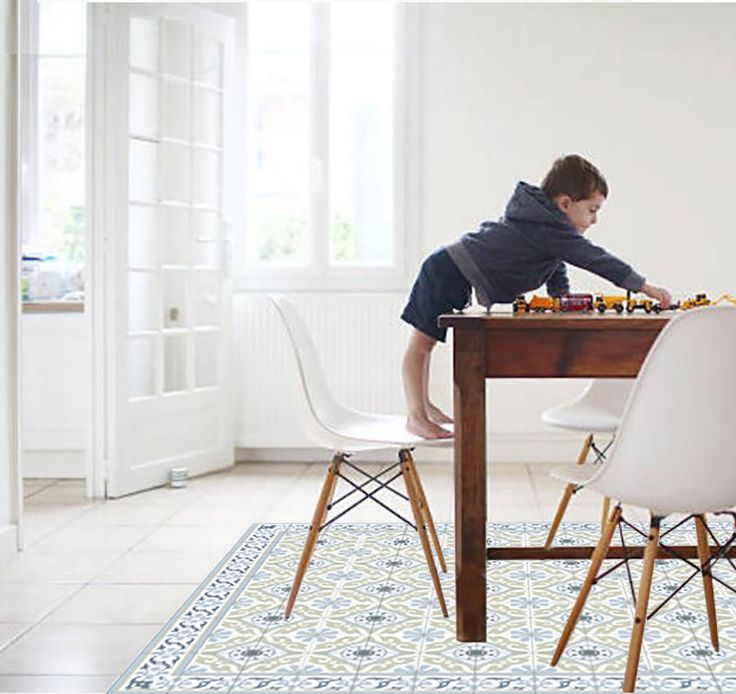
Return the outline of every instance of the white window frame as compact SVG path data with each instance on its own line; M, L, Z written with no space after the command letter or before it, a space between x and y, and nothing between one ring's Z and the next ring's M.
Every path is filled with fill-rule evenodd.
M394 292L406 290L414 276L419 256L419 211L421 166L420 157L420 47L419 43L421 16L419 5L399 4L396 8L396 63L394 130L394 256L392 265L383 267L354 265L346 266L329 265L329 222L325 204L321 205L322 217L313 229L311 241L313 252L307 266L249 265L246 250L248 232L244 210L238 210L236 227L243 231L234 242L236 261L232 269L235 291L281 291ZM312 112L317 117L311 135L312 151L328 154L327 144L318 150L318 143L328 137L327 109L329 97L326 86L316 79L312 87L312 94L317 96ZM322 194L313 174L310 184L313 196ZM329 181L327 163L322 163L321 181ZM328 9L320 3L316 11L325 13ZM244 139L243 146L247 148L249 143Z

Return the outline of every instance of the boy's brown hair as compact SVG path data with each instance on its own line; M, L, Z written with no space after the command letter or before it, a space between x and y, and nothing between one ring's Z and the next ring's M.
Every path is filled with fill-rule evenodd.
M597 191L606 198L608 194L608 186L603 176L594 165L579 155L567 155L556 160L542 182L541 187L553 200L561 195L568 195L574 201L588 199Z

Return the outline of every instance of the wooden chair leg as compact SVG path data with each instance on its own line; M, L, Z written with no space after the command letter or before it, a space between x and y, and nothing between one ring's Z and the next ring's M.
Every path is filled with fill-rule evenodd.
M410 468L416 488L419 505L423 517L428 527L435 549L441 570L445 573L447 572L447 567L433 520L429 504L426 497L417 468L410 451L407 451L407 463Z
M315 508L310 528L287 602L285 610L285 619L289 618L291 614L305 574L312 556L320 531L328 512L328 507L332 499L338 478L337 474L343 459L342 454L336 454L329 467L324 481L318 502Z
M706 568L703 572L702 576L706 607L708 616L711 641L715 650L719 650L719 642L716 610L713 587L713 581L710 568ZM697 538L698 554L701 567L705 567L709 560L711 555L708 541L707 524L705 516L701 514L696 516L695 521Z
M610 498L606 496L603 497L602 505L601 528L601 532L603 532L607 520L610 514Z
M401 461L401 468L410 504L425 557L432 579L437 597L444 617L449 616L442 589L439 577L432 553L427 533L419 506L418 493L412 470L407 458L408 450L403 450L399 453Z
M623 692L634 692L636 680L645 625L647 618L647 614L654 564L657 554L660 529L660 518L651 517L648 539L644 555L639 591L636 600L635 616L631 636L623 688Z
M571 499L575 492L576 485L571 483L566 486L561 499L559 503L544 545L544 549L548 549L552 544L561 521L565 513ZM593 435L589 434L584 441L576 462L579 465L584 465L593 442Z
M593 553L590 566L582 587L564 628L551 661L551 665L556 666L567 644L586 601L589 593L610 545L613 534L620 520L621 514L621 506L616 506L613 511Z

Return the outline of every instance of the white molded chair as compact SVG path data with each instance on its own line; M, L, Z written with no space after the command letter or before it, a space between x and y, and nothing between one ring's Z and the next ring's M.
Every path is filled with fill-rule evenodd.
M581 483L617 501L594 552L585 581L562 634L552 661L556 665L565 648L619 524L627 524L622 516L621 503L650 509L650 522L624 680L624 691L634 691L647 612L655 558L660 550L672 555L672 550L660 542L660 523L669 514L684 514L695 521L699 565L688 562L695 570L691 577L702 574L712 644L719 649L713 585L712 565L732 548L736 533L722 546L707 527L705 514L721 512L730 515L736 525L736 514L728 510L736 505L736 467L733 463L732 440L736 419L736 307L705 307L674 317L662 331L646 358L623 414L615 443L606 463L586 477L584 466L569 465L567 479L576 484ZM716 546L715 552L710 546L709 536Z
M577 465L585 465L591 448L596 456L594 462L588 465L597 465L605 460L606 453L613 440L633 384L633 379L592 379L581 394L573 400L545 411L542 415L542 420L551 426L587 434L577 460ZM558 528L573 495L585 486L568 482L565 488L549 530L544 547L548 548L552 545ZM602 528L609 515L610 503L608 498L604 496L601 521ZM596 444L595 436L600 434L611 436L608 444L601 448ZM556 477L560 477L555 469L551 474Z
M406 428L406 417L402 415L386 415L361 412L343 406L333 399L322 371L316 349L306 326L291 302L282 295L270 295L271 300L286 329L294 352L307 405L305 421L306 431L315 444L332 451L333 455L312 520L309 532L286 606L285 615L290 616L320 532L325 527L365 500L371 499L417 530L443 615L447 617L448 613L428 536L431 536L442 572L447 572L447 568L430 510L412 454L414 447L452 447L452 439L426 440L409 433ZM398 461L374 476L362 470L348 459L351 453L392 448L398 452ZM389 491L409 502L414 522L406 519L376 497L376 491ZM363 497L327 522L328 512L355 492ZM347 482L353 488L348 493L333 501L338 478ZM357 484L343 474L345 466L362 475L363 484ZM399 477L403 477L406 495L388 485ZM372 484L371 491L365 491Z

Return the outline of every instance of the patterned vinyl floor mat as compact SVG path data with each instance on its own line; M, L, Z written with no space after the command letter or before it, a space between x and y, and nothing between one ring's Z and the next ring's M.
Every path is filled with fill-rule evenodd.
M283 610L308 528L299 524L263 524L253 525L111 688L112 693L147 691L177 694L216 692L355 693L621 691L633 612L627 572L622 567L596 584L559 666L548 664L586 572L588 560L488 561L488 643L459 643L454 636L453 525L438 527L448 563L448 573L441 576L451 618L442 617L416 533L401 524L335 524L322 533L291 619L284 621ZM717 653L711 646L700 578L696 576L647 623L636 691L736 692L736 594L719 584L715 584L721 647ZM548 526L534 523L492 523L487 530L492 545L542 545ZM652 608L693 571L679 561L657 561L650 603ZM600 527L593 523L564 524L557 544L595 544ZM694 544L694 530L682 527L669 544ZM726 561L717 565L715 574L736 585L736 574ZM637 589L641 561L632 561L632 580ZM727 538L731 528L717 526L718 537Z

